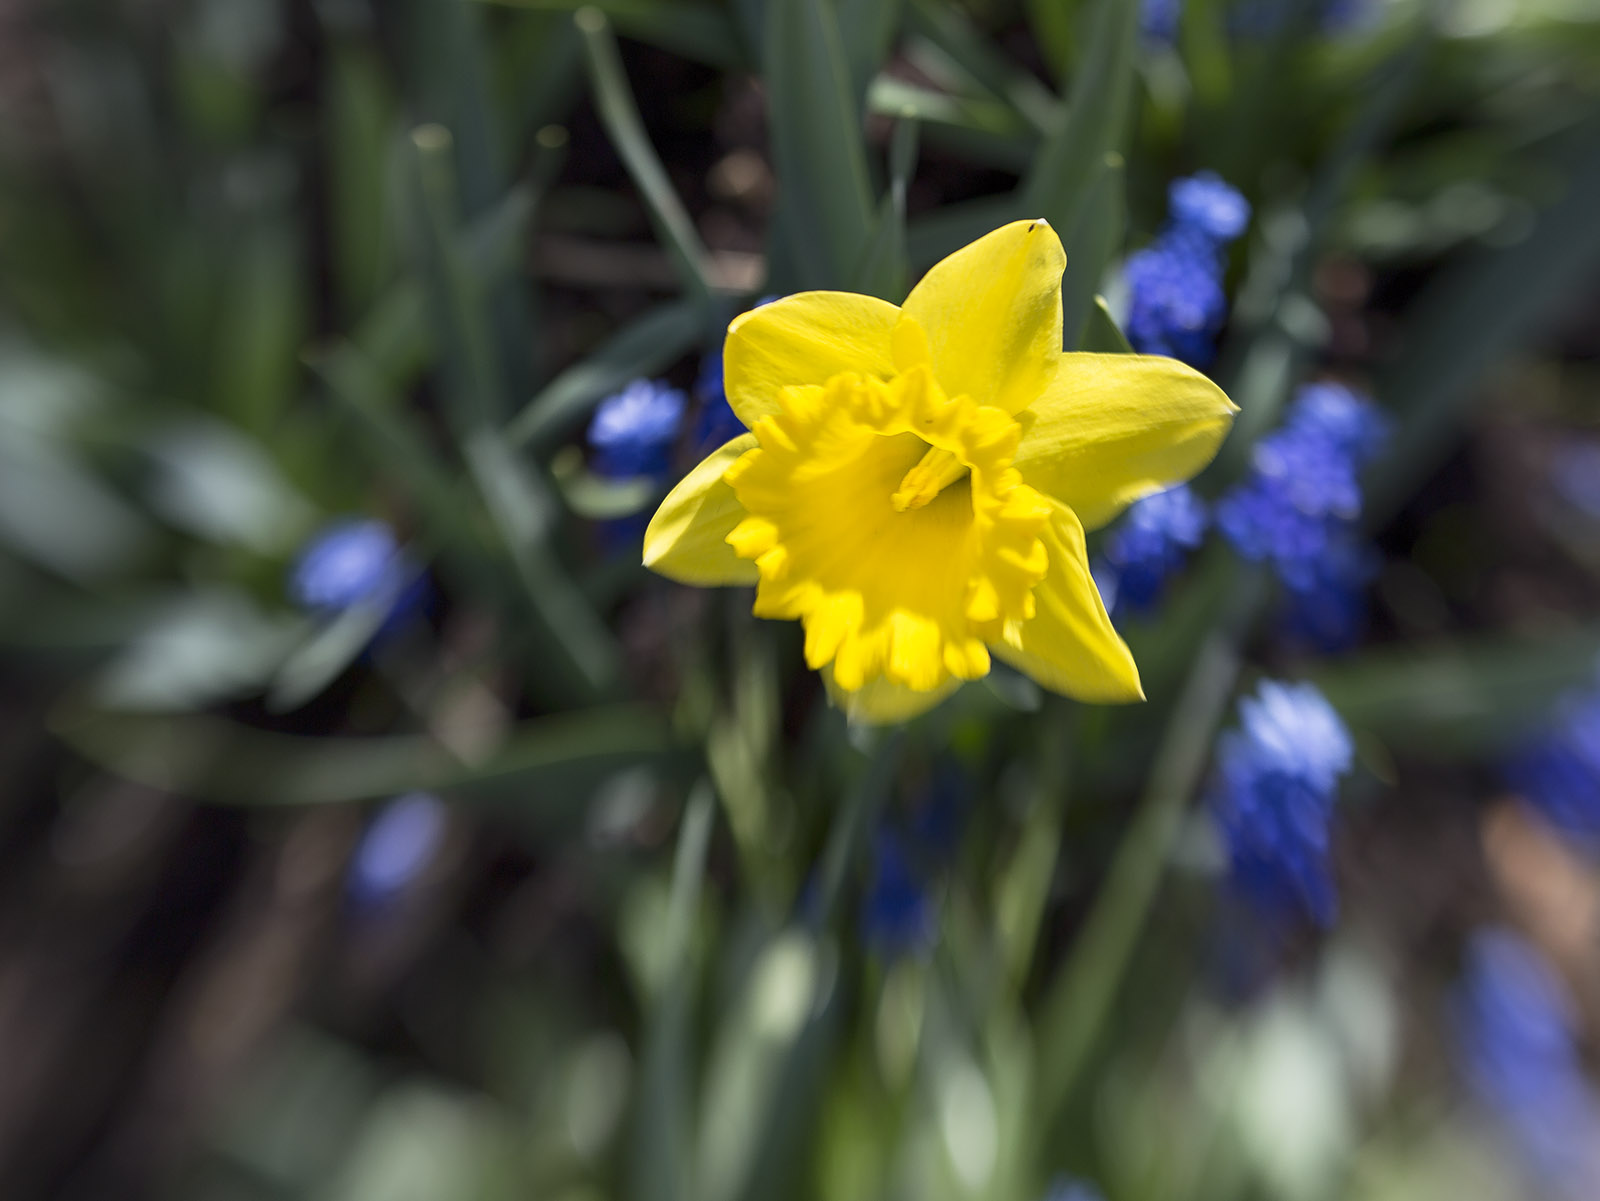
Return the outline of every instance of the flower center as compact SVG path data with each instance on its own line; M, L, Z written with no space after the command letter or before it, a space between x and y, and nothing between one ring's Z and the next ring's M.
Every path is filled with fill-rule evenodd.
M903 512L923 507L936 497L944 488L967 476L970 469L954 452L937 447L930 448L902 480L900 486L891 497L891 502L897 511Z
M815 669L831 663L837 685L852 692L881 677L921 692L936 688L951 678L978 678L990 669L986 642L1001 640L1007 624L1033 616L1032 589L1049 566L1040 534L1049 508L1010 466L1021 428L1002 410L943 395L927 368L918 366L887 381L844 372L821 386L784 388L778 413L756 423L757 443L725 475L748 515L727 539L740 556L755 561L761 574L755 606L758 616L800 619L805 625L807 662Z

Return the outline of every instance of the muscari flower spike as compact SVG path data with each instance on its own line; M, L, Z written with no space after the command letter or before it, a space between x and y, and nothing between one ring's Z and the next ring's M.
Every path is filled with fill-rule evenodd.
M1339 384L1311 384L1300 390L1282 427L1255 445L1250 476L1217 503L1217 527L1244 559L1269 563L1288 589L1306 592L1317 590L1325 558L1353 538L1362 503L1359 470L1378 452L1387 436L1387 423L1372 403Z
M430 864L446 829L445 805L433 794L415 791L388 802L373 819L364 832L350 864L346 885L351 900L361 907L380 907L402 893Z
M1043 221L1016 221L937 263L900 306L841 291L798 293L743 314L728 327L723 380L729 404L749 430L709 455L665 499L645 535L644 564L680 582L701 585L756 584L755 614L803 622L807 664L822 671L831 694L853 719L883 722L915 717L1001 658L1055 692L1100 702L1141 699L1137 667L1109 620L1085 558L1084 530L1102 526L1132 501L1188 478L1211 460L1237 409L1213 383L1178 362L1159 357L1062 353L1061 285L1065 256L1055 232Z
M1066 1177L1060 1177L1053 1181L1043 1201L1104 1201L1103 1195L1095 1186L1085 1180Z
M333 618L359 605L381 605L387 609L383 630L391 630L425 604L427 590L426 579L417 566L406 558L391 528L381 520L352 518L339 520L321 529L306 545L292 569L288 583L289 596L298 606L320 617Z
M1326 927L1336 916L1337 904L1329 863L1330 827L1339 778L1351 767L1353 743L1339 717L1313 685L1264 681L1255 696L1240 703L1241 727L1219 739L1217 771L1208 802L1229 857L1231 880L1235 890L1264 912L1281 914L1298 908Z
M1182 5L1181 0L1142 0L1140 14L1140 27L1143 37L1151 43L1164 44L1173 42L1177 37Z
M1566 697L1547 727L1523 743L1503 767L1507 782L1554 828L1578 848L1592 854L1600 851L1600 690Z
M1280 626L1287 643L1329 655L1355 647L1365 631L1367 620L1367 590L1379 573L1380 557L1373 547L1349 536L1328 540L1321 554L1309 564L1303 583L1286 587L1286 602Z
M1209 362L1214 351L1213 340L1226 315L1226 297L1222 289L1220 263L1208 246L1195 248L1179 239L1166 237L1130 256L1123 270L1130 298L1125 332L1132 346L1142 353L1168 355L1199 366Z
M1203 171L1195 175L1175 180L1169 185L1168 200L1170 219L1176 227L1201 233L1218 246L1223 246L1238 238L1247 228L1251 214L1251 206L1239 191L1228 184L1215 172Z
M1477 1100L1497 1119L1544 1194L1577 1201L1594 1197L1600 1185L1600 1104L1584 1072L1576 1035L1573 1004L1561 979L1536 949L1509 930L1491 929L1478 933L1470 944L1466 973L1454 1000L1455 1031L1462 1070Z
M1124 609L1146 611L1160 598L1168 578L1182 568L1189 554L1200 545L1209 521L1205 503L1185 484L1137 500L1106 538L1104 550L1105 570L1115 578L1115 600L1107 603L1114 613Z
M1206 172L1174 181L1169 188L1169 222L1154 243L1129 257L1123 272L1130 296L1126 332L1131 344L1140 352L1168 354L1195 365L1205 365L1214 354L1214 339L1226 316L1227 302L1222 286L1226 247L1247 228L1251 210L1243 196L1214 173Z
M931 949L937 940L938 930L937 908L928 888L915 871L900 836L887 826L879 830L874 842L871 877L863 900L861 918L862 938L868 947L889 957L923 953Z
M694 442L701 454L714 450L744 432L744 427L728 403L723 386L723 362L720 351L703 357L693 390L699 406L694 425Z
M595 453L594 465L597 473L610 478L661 478L670 471L670 452L681 424L686 404L685 394L659 381L640 379L632 382L620 392L604 399L598 406L588 429L588 440Z

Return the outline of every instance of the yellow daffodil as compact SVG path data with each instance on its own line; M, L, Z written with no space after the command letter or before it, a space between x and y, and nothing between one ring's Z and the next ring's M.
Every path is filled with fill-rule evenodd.
M1103 702L1143 699L1136 664L1109 619L1086 562L1084 530L1105 524L1131 501L1188 478L1211 460L1237 409L1210 380L1171 358L1062 352L1061 279L1066 257L1054 231L1042 220L1002 226L929 270L901 307L863 295L826 291L791 295L742 315L730 325L724 351L725 389L730 405L749 430L709 455L667 496L644 535L644 564L671 578L694 585L756 584L755 615L803 622L806 658L852 718L881 722L908 719L990 669L992 654L1066 696Z

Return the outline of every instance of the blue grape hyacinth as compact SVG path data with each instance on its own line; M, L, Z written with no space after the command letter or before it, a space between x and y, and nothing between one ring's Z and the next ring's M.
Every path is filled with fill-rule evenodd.
M444 803L431 793L413 792L389 801L366 827L349 866L345 887L352 902L363 908L380 908L401 894L431 863L445 834L446 814Z
M1220 266L1209 251L1194 252L1178 240L1164 239L1130 256L1123 270L1130 297L1125 332L1134 348L1142 353L1166 355L1194 365L1208 364L1214 351L1213 340L1226 315L1226 298L1222 289Z
M308 541L292 569L287 588L293 603L315 615L331 619L359 605L380 605L386 608L384 630L389 630L418 610L425 602L426 582L421 570L405 556L391 527L375 519L349 518L327 525Z
M938 927L937 908L927 887L916 871L901 837L889 827L879 829L874 842L871 874L862 907L861 921L862 937L868 947L888 957L924 953L932 948L937 939Z
M1243 234L1250 220L1251 207L1239 191L1228 184L1215 172L1203 171L1193 176L1179 179L1169 185L1168 199L1170 219L1177 228L1199 232L1217 246L1227 245Z
M1222 286L1226 248L1248 225L1251 207L1241 194L1212 172L1174 181L1169 190L1169 221L1154 243L1130 256L1123 269L1130 300L1124 328L1131 343L1140 352L1173 356L1198 367L1205 365L1213 357L1215 336L1226 318L1227 302Z
M1140 27L1143 37L1149 42L1156 44L1169 44L1177 38L1183 0L1142 0L1140 14Z
M1208 802L1228 855L1232 886L1261 911L1280 914L1298 909L1323 926L1331 925L1338 909L1329 861L1330 829L1339 780L1352 764L1352 744L1348 731L1332 707L1312 685L1264 681L1255 695L1240 702L1240 729L1224 734L1218 744L1217 771Z
M1359 467L1363 467L1382 451L1390 435L1389 421L1370 399L1343 384L1330 381L1315 381L1299 388L1290 407L1289 422L1292 426L1330 445Z
M1581 850L1593 854L1600 851L1600 690L1565 697L1548 725L1526 741L1512 754L1503 771L1508 782L1550 825Z
M1563 982L1535 948L1509 930L1491 929L1477 934L1470 946L1464 979L1456 995L1454 1015L1461 1067L1474 1095L1510 1137L1520 1159L1544 1195L1575 1201L1600 1196L1600 1105L1584 1072L1576 1037L1573 1006Z
M1100 1191L1087 1181L1066 1177L1060 1177L1053 1181L1043 1201L1105 1201Z
M588 428L588 440L594 451L594 467L598 474L611 478L662 478L670 471L672 447L680 428L686 405L685 394L659 381L640 379L600 403Z
M1200 545L1210 520L1204 503L1186 484L1147 496L1134 503L1107 536L1104 546L1104 574L1114 577L1108 608L1115 610L1146 611L1159 600L1168 578L1181 569L1190 554Z
M744 425L733 411L726 397L723 380L723 358L720 350L703 358L693 389L694 395L699 406L695 420L693 436L698 454L707 454L734 438L746 432Z
M1357 646L1367 626L1367 590L1378 574L1381 559L1373 547L1350 536L1329 540L1320 555L1311 562L1305 580L1285 587L1285 604L1281 619L1281 631L1289 644L1329 655Z
M1380 450L1387 436L1387 422L1371 402L1339 384L1319 383L1303 386L1290 406L1284 424L1254 447L1249 476L1220 500L1215 511L1218 528L1243 559L1268 564L1289 591L1290 607L1302 601L1311 608L1289 621L1311 630L1328 625L1328 614L1315 612L1318 597L1331 583L1358 596L1371 574L1367 552L1352 549L1362 505L1360 471ZM1347 613L1337 625L1348 626L1352 619Z

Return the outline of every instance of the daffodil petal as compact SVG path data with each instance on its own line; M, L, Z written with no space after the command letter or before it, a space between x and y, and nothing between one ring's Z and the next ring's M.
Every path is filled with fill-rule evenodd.
M1008 224L947 257L931 269L909 294L902 312L924 330L935 377L949 396L966 395L1014 414L1038 398L1053 375L1062 349L1061 281L1066 259L1060 240L1046 221L1022 221Z
M907 721L932 709L959 688L962 679L948 679L932 690L917 691L881 676L855 691L847 691L839 686L830 665L821 671L831 703L844 712L850 721L868 724L886 724Z
M723 477L728 468L757 443L754 434L744 434L726 443L703 460L669 493L651 520L644 536L643 565L682 583L704 586L757 583L760 574L754 563L740 558L724 539L748 515Z
M730 406L747 427L779 411L778 392L785 386L821 385L840 372L849 371L886 380L895 373L891 350L891 334L899 316L899 308L882 300L852 293L818 291L789 295L740 315L730 324L724 348L724 388Z
M1072 511L1060 502L1053 502L1051 519L1041 536L1050 559L1047 576L1034 587L1035 615L1009 630L1005 641L990 644L995 655L1049 689L1081 700L1102 703L1126 702L1144 699L1137 668L1131 653L1113 627L1091 575L1086 554L1083 528Z
M1192 477L1212 460L1238 409L1210 379L1176 360L1157 356L1065 353L1047 391L1017 418L1025 429L1013 464L1030 486L1069 505L1088 529L1101 527L1134 500Z

